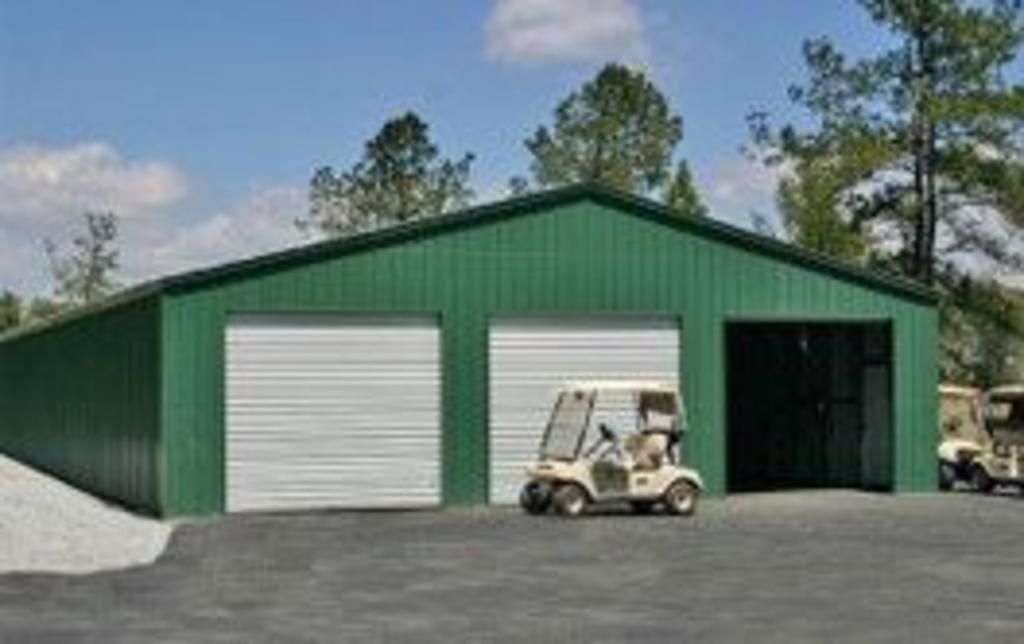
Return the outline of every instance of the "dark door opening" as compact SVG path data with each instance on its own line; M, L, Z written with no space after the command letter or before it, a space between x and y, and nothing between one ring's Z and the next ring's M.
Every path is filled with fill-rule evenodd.
M727 387L727 471L729 492L808 488L834 488L891 489L891 340L887 323L827 323L739 322L726 325Z

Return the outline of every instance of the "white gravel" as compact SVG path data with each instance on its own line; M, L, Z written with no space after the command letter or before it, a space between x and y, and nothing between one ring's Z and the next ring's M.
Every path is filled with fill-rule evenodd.
M170 524L137 516L117 507L106 504L54 478L0 455L0 573L18 571L31 572L87 573L151 563L163 552L172 529Z

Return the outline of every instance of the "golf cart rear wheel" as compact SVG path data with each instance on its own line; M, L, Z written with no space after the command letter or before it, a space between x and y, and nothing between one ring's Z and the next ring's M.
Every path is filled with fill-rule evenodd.
M971 487L972 491L987 494L993 491L995 484L993 480L982 465L974 465L971 470L970 479Z
M584 512L589 500L586 493L581 486L573 483L567 483L559 486L553 493L552 498L555 509L560 515L571 517L578 516Z
M550 485L536 481L530 481L522 488L519 499L520 504L523 510L529 514L534 515L542 514L551 506L551 494Z
M700 492L696 486L689 482L684 480L680 480L672 484L665 493L664 498L664 504L669 513L682 516L689 516L695 513Z

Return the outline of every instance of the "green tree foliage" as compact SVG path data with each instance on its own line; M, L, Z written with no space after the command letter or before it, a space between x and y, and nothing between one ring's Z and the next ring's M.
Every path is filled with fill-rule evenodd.
M70 306L55 299L41 296L37 296L32 299L25 310L22 324L31 324L43 321L55 316L67 310Z
M85 230L73 238L71 251L63 253L58 244L48 239L44 242L55 286L54 291L60 305L77 306L93 303L107 296L116 289L112 274L119 268L119 252L116 246L118 223L116 215L110 212L87 212L83 215ZM40 305L40 311L48 307Z
M795 244L822 253L849 260L857 260L863 256L865 245L861 232L841 215L842 185L827 163L815 164L800 164L796 174L780 179L776 200L788 238Z
M472 197L469 180L473 154L466 154L460 160L440 159L437 147L430 137L428 125L417 115L410 112L386 122L378 133L366 143L362 158L346 171L336 171L329 167L321 167L315 171L310 183L310 204L308 217L297 223L304 229L312 228L330 236L338 236L364 231L443 213L465 205Z
M683 136L682 118L673 112L665 96L643 73L619 64L608 64L594 77L559 103L555 110L553 126L540 126L524 143L533 158L530 168L534 184L543 188L586 181L602 183L618 189L649 196L658 195L669 205L688 215L702 215L706 212L694 187L688 165L681 161L673 172L673 155ZM525 187L524 179L513 179L513 191L521 192Z
M956 382L964 382L986 387L1007 382L1024 382L1024 294L990 281L977 281L962 277L941 304L940 311L945 332L942 336L940 371L944 379Z
M753 115L754 140L768 151L769 162L786 163L794 170L779 199L789 228L798 230L795 239L816 241L843 226L857 236L869 222L889 234L896 266L909 275L931 285L942 249L939 243L940 224L956 250L984 253L1004 262L1019 260L993 231L1002 223L1024 224L1024 84L1010 82L1005 70L1018 54L1023 37L1020 0L994 0L986 4L961 0L858 0L874 22L888 33L893 46L872 57L851 61L827 38L809 40L803 47L809 77L806 84L790 87L790 99L808 111L815 125L807 130L788 125L773 131L763 114ZM842 255L850 248L843 240L836 245ZM979 212L987 221L978 223Z
M0 334L21 325L23 315L21 298L13 292L9 290L4 290L0 297Z
M808 81L790 88L790 99L810 116L810 125L773 127L764 112L751 115L752 134L760 156L785 170L778 192L779 208L792 240L815 250L897 271L943 291L943 370L947 377L983 381L998 377L996 354L1006 350L1005 340L1020 330L1005 321L1005 290L995 285L968 287L962 257L993 263L1003 270L1024 270L1024 260L1014 243L1024 222L1024 83L1007 73L1019 54L1024 37L1021 0L857 0L884 35L888 48L861 59L850 59L828 38L811 39L803 45Z
M663 199L666 205L684 216L702 217L707 215L707 209L697 192L689 166L685 160L680 160L677 165L672 180L666 187Z
M13 291L5 290L0 296L0 334L13 329L45 320L65 310L65 307L53 299L37 296L27 301Z

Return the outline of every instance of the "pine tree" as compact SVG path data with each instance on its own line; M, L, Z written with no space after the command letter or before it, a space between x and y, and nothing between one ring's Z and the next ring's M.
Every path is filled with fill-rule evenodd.
M559 103L554 112L554 123L550 126L541 126L524 142L533 159L530 168L534 185L543 188L581 182L595 182L633 193L660 198L684 215L704 215L705 211L685 161L680 161L673 173L673 155L683 136L682 118L673 112L666 97L642 72L617 64L608 64L594 77ZM523 192L526 186L523 178L516 178L512 187L515 192Z
M337 172L329 167L321 167L315 171L310 184L310 206L307 218L299 222L300 227L315 229L329 236L338 236L382 227L443 213L466 204L473 195L468 184L473 155L468 153L458 160L440 159L437 147L429 135L429 126L417 115L411 112L386 122L378 133L366 143L362 158L346 171Z
M1019 52L1023 36L1020 0L994 0L987 5L963 0L858 0L876 24L893 37L894 47L852 62L827 38L812 39L803 46L809 78L806 84L790 87L790 98L809 113L815 123L809 130L787 125L774 131L762 113L753 115L754 137L773 163L786 163L794 170L780 197L783 212L797 239L816 240L843 228L857 236L869 229L897 247L891 255L893 266L928 285L933 283L945 251L982 253L1000 262L1024 267L1024 262L996 232L1005 225L1024 225L1024 84L1009 81L1006 71ZM950 243L939 245L939 226ZM850 246L843 241L836 245L842 254Z

